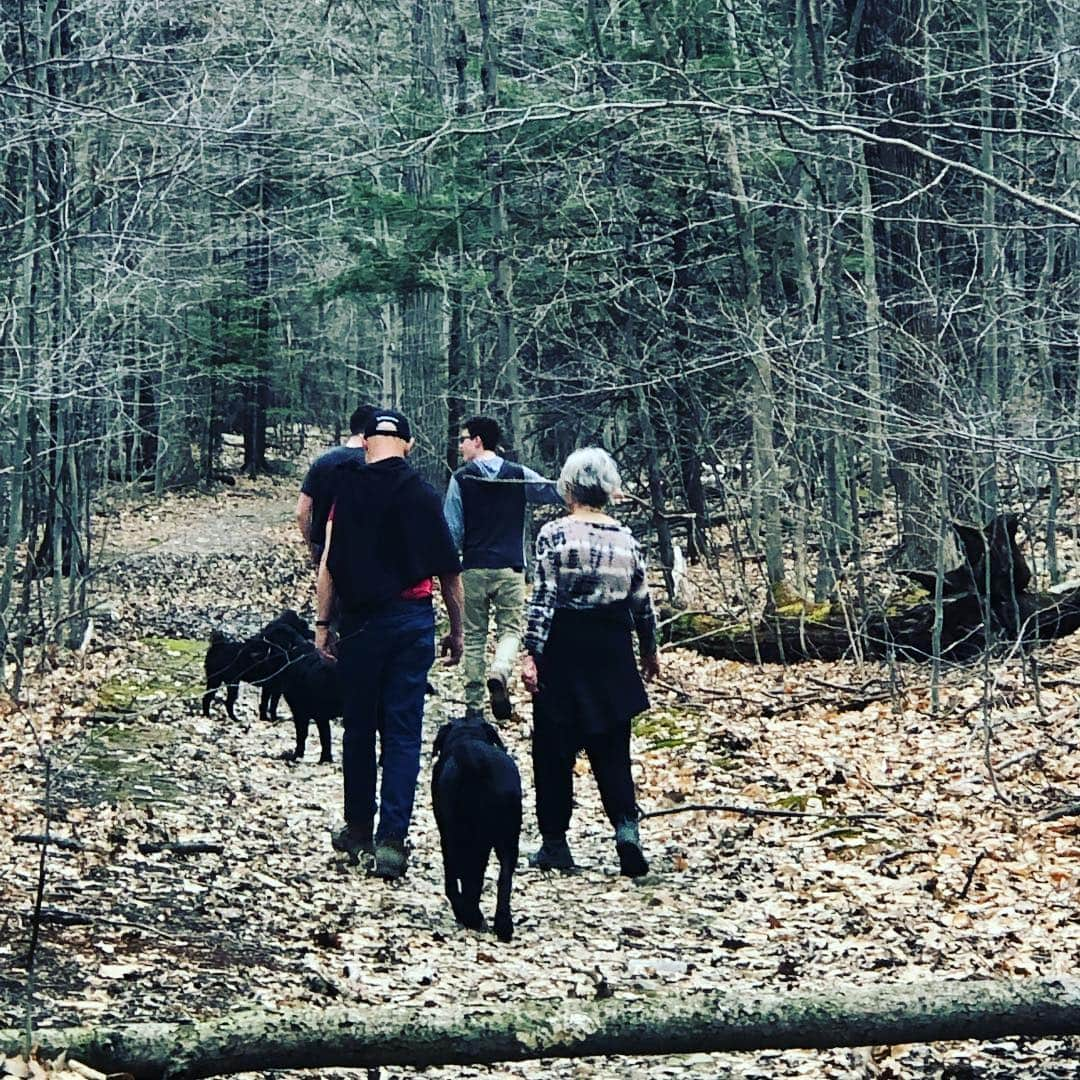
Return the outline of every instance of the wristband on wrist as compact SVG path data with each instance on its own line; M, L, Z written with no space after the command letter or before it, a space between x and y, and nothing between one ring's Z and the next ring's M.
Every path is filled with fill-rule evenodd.
M323 628L330 628L331 624L330 621L322 620L316 620L315 625L316 629Z

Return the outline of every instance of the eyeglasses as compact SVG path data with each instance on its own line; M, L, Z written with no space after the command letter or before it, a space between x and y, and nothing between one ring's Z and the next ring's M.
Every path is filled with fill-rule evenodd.
M463 442L466 441L470 441L476 437L466 434L461 436L459 441Z

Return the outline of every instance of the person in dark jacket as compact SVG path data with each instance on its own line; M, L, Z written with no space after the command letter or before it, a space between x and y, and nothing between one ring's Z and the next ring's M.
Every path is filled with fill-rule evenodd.
M520 648L525 594L524 528L527 504L563 504L554 484L527 467L506 460L496 452L502 437L497 421L479 415L465 421L460 430L460 452L465 464L453 473L448 486L443 509L453 538L462 556L465 634L464 674L467 714L482 714L485 684L485 656L490 615L494 616L496 635L494 657L486 682L493 714L498 721L511 718L509 683Z
M587 752L606 813L614 829L621 874L637 878L649 869L641 847L630 757L631 718L648 708L648 699L634 659L632 631L638 638L641 674L649 681L659 673L655 618L641 550L632 533L604 511L621 486L616 465L604 450L590 447L571 453L561 472L557 485L571 513L541 528L536 540L535 588L528 609L522 681L534 696L532 749L537 819L543 842L529 864L544 869L573 869L574 863L565 835L571 819L574 762L580 748Z
M406 870L406 845L419 769L426 677L434 658L433 578L438 577L451 626L441 649L456 664L463 651L462 598L459 561L436 493L404 459L413 445L409 423L399 411L377 409L365 427L367 463L342 466L329 519L317 590L316 647L339 658L344 696L344 735L342 751L345 827L332 837L333 846L357 859L361 853L375 852L375 875L388 879L399 878ZM381 784L376 805L376 731L380 739ZM331 632L331 612L337 610L337 642Z
M308 545L313 567L318 568L324 544L326 523L333 500L333 488L339 465L350 463L364 464L365 458L364 428L376 409L372 404L362 404L349 416L350 436L344 445L335 447L316 458L309 468L302 485L296 508L297 523L302 537Z

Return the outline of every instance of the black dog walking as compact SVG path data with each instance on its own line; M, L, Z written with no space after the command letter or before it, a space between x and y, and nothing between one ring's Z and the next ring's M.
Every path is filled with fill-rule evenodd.
M445 890L458 922L469 928L481 930L487 928L479 904L490 853L494 850L500 866L494 930L498 938L506 943L513 938L513 922L510 903L513 873L518 858L522 808L521 782L518 769L492 725L471 719L443 724L433 745L436 757L432 777L433 808L440 834L445 876Z
M314 721L319 732L321 748L320 764L333 761L330 721L341 716L343 709L340 679L335 665L316 652L311 629L295 611L286 610L266 625L255 635L241 642L231 641L215 630L205 660L207 689L203 697L203 714L208 715L217 687L227 685L226 711L232 720L237 720L233 710L240 680L261 687L259 711L260 721L275 721L279 697L284 696L292 713L296 731L296 749L283 755L286 761L302 761L310 723Z

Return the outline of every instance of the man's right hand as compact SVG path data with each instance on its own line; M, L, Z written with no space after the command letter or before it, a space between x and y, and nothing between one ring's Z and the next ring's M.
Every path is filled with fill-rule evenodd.
M444 658L443 662L445 666L453 666L459 663L463 654L463 632L456 633L451 632L443 637L440 644L440 655Z

